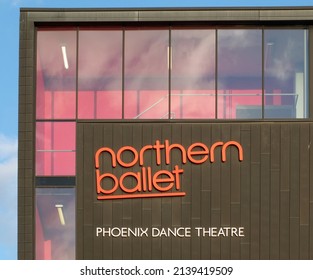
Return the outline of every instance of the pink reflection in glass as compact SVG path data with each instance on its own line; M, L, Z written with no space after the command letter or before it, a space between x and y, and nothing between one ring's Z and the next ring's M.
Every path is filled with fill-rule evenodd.
M78 94L78 118L81 119L94 119L96 118L95 111L95 92L93 91L79 91Z
M76 126L75 122L36 122L36 150L75 150L76 144Z
M122 119L122 96L120 91L99 91L95 92L89 91L80 91L78 94L78 118L83 119Z
M169 30L143 30L125 30L125 83L124 110L125 118L146 119L154 119L169 118L169 101L168 97L169 79Z
M37 122L36 127L36 175L39 176L64 175L75 175L75 170L76 130L75 122Z
M125 118L132 119L169 119L168 110L168 91L150 91L144 90L142 91L125 91L125 104L127 104L124 109L125 113Z
M39 176L75 176L76 173L75 168L75 164L76 152L66 152L46 151L48 152L36 151L36 175Z
M171 118L197 118L201 119L206 118L215 118L215 30L201 29L179 29L172 30L171 41L172 45L171 74Z
M122 57L123 47L121 30L91 29L87 29L79 31L79 63L78 80L79 84L78 103L78 118L83 119L118 119L122 118Z
M54 91L52 92L48 91L44 91L43 93L38 95L37 104L37 119L74 119L76 112L75 104L76 102L75 91Z
M39 29L37 33L37 65L36 88L36 115L37 119L74 119L76 116L76 100L75 96L76 88L76 31L62 29L55 31L47 29Z
M41 189L36 189L36 260L74 260L75 258L75 199L75 188L43 188Z
M191 119L195 118L200 119L207 119L205 118L211 119L215 118L215 90L187 90L177 91L171 91L171 118L184 119Z
M256 118L257 119L262 118L262 89L253 89L247 90L241 89L243 90L236 90L218 91L218 118L225 119L252 119Z

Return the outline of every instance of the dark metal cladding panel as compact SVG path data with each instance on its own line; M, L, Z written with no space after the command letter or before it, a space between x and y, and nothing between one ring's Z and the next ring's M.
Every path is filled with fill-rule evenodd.
M126 141L125 137L129 138L130 135L125 135L124 130L126 125L122 124L121 126L112 126L112 134L111 145L106 147L122 147ZM114 202L113 200L113 218L112 227L115 228L123 228L124 226L123 213L123 201L119 200L115 200ZM114 260L121 259L123 259L123 239L121 238L110 238L112 239L113 247L113 256L112 256ZM117 178L118 178L122 175L122 171L118 168L116 174ZM128 139L130 145L132 144L130 139L129 141ZM104 142L106 142L104 136ZM108 201L104 201L105 204ZM114 234L116 234L115 231ZM107 145L102 145L105 146Z
M289 217L290 211L290 175L291 171L290 166L290 155L291 143L290 138L291 136L290 125L281 126L281 143L280 147L281 151L280 184L280 259L289 259L290 237L290 233L289 229L290 221Z
M130 213L132 213L132 215L128 217L128 222L132 225L130 226L134 228L138 228L143 225L143 221L142 214L144 211L143 200L139 199L135 199L130 201ZM143 258L142 254L143 248L142 243L142 239L140 238L132 238L132 242L129 242L128 247L129 245L128 250L130 251L131 257L126 257L125 255L126 258L139 259ZM137 125L139 126L133 127L132 133L133 143L139 143L142 147L142 139L144 134L146 134L143 130L142 125ZM137 248L134 251L133 248Z
M309 125L301 125L300 128L300 184L299 182L300 190L300 242L299 246L300 252L300 259L309 259L309 246L307 246L309 243L309 229L310 207L310 184L307 182L310 182L310 129Z
M94 192L89 191L87 187L82 189L83 195L83 202L84 212L83 210L84 215L83 220L84 218L84 236L87 236L89 240L94 240L94 235L95 235L93 226L94 222ZM87 166L94 165L92 157L85 156L89 154L93 154L93 148L94 136L96 135L94 126L85 126L84 129L84 138L83 138L85 142L90 143L90 145L84 145L84 154L83 159L84 171L84 175L83 186L88 185L90 180L94 178L94 172ZM87 242L84 242L84 259L92 259L94 256L94 243L92 245Z
M84 195L83 191L84 181L85 176L78 176L76 181L78 186L82 186L79 188L77 188L76 197L76 218L77 216L76 223L76 259L84 259L84 221L83 217L84 209ZM76 130L76 143L77 147L84 147L84 126L82 125L79 130ZM76 155L76 170L84 170L84 152L83 150Z
M313 259L313 247L312 242L313 244L313 228L312 224L313 220L313 202L310 202L310 219L309 234L310 238L309 243L309 259Z
M151 199L141 200L142 205L142 209L137 209L141 212L142 224L140 225L135 225L139 227L142 226L144 229L153 227L152 226L152 201ZM144 125L146 126L141 126L142 128L142 134L137 136L141 141L139 140L140 145L142 146L145 144L152 143L152 133L153 129L152 126L150 126ZM142 259L151 259L152 257L152 249L151 242L147 238L143 238L142 240L141 238L141 251L140 251ZM144 157L144 161L145 165L149 166L153 165L152 164L155 160L151 154L152 153L147 153Z
M139 21L167 21L170 19L174 21L209 21L235 21L240 19L241 21L247 20L259 20L259 12L256 10L235 10L231 11L221 10L182 10L164 11L161 10L157 11L143 11L139 12Z
M190 215L191 217L191 210L190 212L191 204L189 203L182 203L182 227L188 227L190 224L191 220ZM184 238L181 240L182 246L182 253L181 258L184 259L191 259L191 239L189 238Z
M309 225L309 208L310 192L310 188L308 183L310 179L310 144L311 146L310 139L310 131L309 126L305 125L301 125L300 128L300 180L299 184L300 188L300 225Z
M230 160L222 164L221 167L220 174L221 178L220 193L221 222L221 226L227 226L231 224L231 195L231 171ZM221 238L221 259L230 259L230 239L226 238ZM231 139L231 125L228 124L223 127L221 139ZM230 158L229 152L226 157Z
M99 202L97 203L93 203L92 212L93 210L93 216L92 223L97 225L102 224L103 218L102 204L103 203ZM102 259L103 253L102 249L103 247L103 239L99 238L95 238L94 241L93 259ZM100 129L94 130L92 134L92 139L93 145L91 146L95 146L100 142L98 141L102 142L103 129L101 127ZM95 194L90 195L92 196L87 195L85 196L84 194L84 199L86 196L88 200L89 199L93 201L94 199ZM83 159L84 161L87 165L93 164L93 160L92 162L89 161L94 159L90 158L87 160ZM90 176L95 179L95 175L93 171L91 174L88 174L88 178ZM93 234L94 237L95 235L95 230L96 229L92 228Z
M309 242L309 225L300 225L300 234L299 232L300 237L300 241L299 248L300 254L299 259L301 260L305 260L309 259L309 255L310 251L309 252L310 247L308 246Z
M155 227L158 228L162 225L162 199L151 199L152 208L151 219L152 222L151 225L153 229ZM151 246L152 254L152 259L162 259L162 240L159 238L153 238ZM152 126L152 142L148 143L142 143L148 145L150 144L153 145L155 141L155 140L159 139L162 143L164 140L163 130L161 124L157 124ZM151 166L153 166L154 165L156 161L156 157L154 153L152 153L152 159ZM161 158L161 162L164 162L165 158Z
M260 20L270 21L281 20L291 21L292 20L312 20L313 16L313 11L309 9L289 9L287 10L260 10Z
M232 164L230 170L230 186L231 184L230 191L230 224L237 227L241 227L241 210L240 203L241 181L241 175L240 177L241 170L241 166L242 162L236 161L236 154L231 154L231 160ZM240 248L241 244L241 240L239 238L231 240L230 255L230 259L240 259L241 252ZM239 125L237 126L231 126L231 139L241 143L241 126Z
M212 176L211 178L212 182L211 211L211 225L214 225L214 227L220 227L221 225L221 170L221 165L219 160L217 162L211 165L212 171ZM221 241L219 237L211 238L211 259L221 259ZM212 144L221 140L221 137L220 124L213 126L210 128L212 134L211 138ZM210 152L210 156L216 156L215 152Z
M310 213L309 218L309 259L313 259L313 179L312 181L313 177L311 174L313 174L313 163L312 165L313 159L313 148L312 144L313 136L313 125L311 124L309 125L310 133L310 138L309 161L310 163L309 168L310 176L310 180L308 184L310 189L309 202Z
M171 220L172 212L171 198L162 198L162 207L161 205L162 216L161 225L173 225ZM170 259L172 258L171 247L171 238L162 238L161 247L161 258L159 259Z
M18 179L18 253L17 255L18 259L35 259L35 249L34 242L35 238L34 227L34 210L33 206L35 203L34 196L34 150L35 144L32 140L34 135L35 124L33 123L34 117L34 87L33 83L34 63L34 27L27 13L21 13L20 18L19 60L19 113L18 120L19 118L18 135L19 139L18 148L18 168L19 172Z
M228 248L230 256L230 259L232 259L236 260L241 259L241 242L240 238L232 238L230 241L230 247ZM240 203L233 203L231 206L231 219L230 224L235 227L241 227L240 220Z
M122 22L126 21L130 22L134 21L138 21L138 11L134 10L106 10L94 10L70 9L63 10L57 9L43 9L39 10L37 10L28 12L30 18L35 22L45 23L58 22L62 22L64 23L71 22Z
M260 203L260 196L261 188L260 184L261 180L261 138L260 133L261 127L257 125L251 125L251 160L250 183L251 181L251 206L250 210L251 214L250 235L251 240L250 255L251 259L260 259L260 221L261 217L260 212L261 208Z
M290 162L290 166L291 170L290 177L290 259L299 259L299 248L300 238L299 234L300 228L300 185L299 187L300 179L300 126L295 124L291 126L291 139Z
M251 124L242 124L241 127L240 143L245 147L244 154L244 159L241 163L240 174L240 222L241 226L245 228L245 236L241 240L241 259L250 259L250 250L251 238L250 236L251 224L251 177L246 175L251 173Z
M99 238L95 238L94 241L93 259L102 259L103 252L102 251L102 247L103 239ZM94 223L97 224L101 224L102 222L102 207L103 209L101 202L97 202L99 203L94 203L93 209L94 215ZM94 227L92 230L93 231L93 235L95 235L94 231Z
M78 205L78 210L78 222L83 224L84 233L79 235L78 244L84 244L83 258L108 259L298 259L312 258L312 251L310 244L312 237L310 222L311 200L310 164L311 160L310 141L312 134L310 123L251 123L241 124L171 123L78 123L78 134L83 140L78 142L78 159L84 159L84 172L78 172ZM125 199L97 200L95 189L95 179L94 154L101 147L109 147L117 154L120 149L126 146L133 147L142 158L142 166L135 164L127 168L122 168L117 161L117 167L112 168L112 159L108 153L100 157L101 173L108 172L119 178L127 172L143 172L141 168L151 167L152 174L163 171L172 172L176 165L184 171L179 175L181 190L187 193L182 197L142 197ZM193 143L202 143L209 147L209 157L200 164L191 163L189 157L184 164L180 146L187 150ZM116 232L121 228L131 229L140 228L147 229L148 234L143 236L116 237L112 236L95 236L96 227L115 228ZM225 163L221 159L221 147L210 150L211 145L220 141L226 142L231 140L239 142L243 149L244 160L239 162L237 149L227 148ZM204 231L214 227L218 229L222 227L244 227L244 237L226 236L211 237ZM168 155L170 163L166 163L165 153L161 152L160 164L156 164L157 156L151 147L140 154L140 150L147 145L155 145L158 139L163 146L166 140L171 148ZM178 228L191 228L191 235L180 237L168 233ZM120 160L127 164L134 160L135 154L128 151L119 153ZM134 176L131 181L124 180L124 187L130 189L138 185ZM153 228L159 231L159 235L153 237L151 233ZM214 155L214 162L209 159ZM168 192L174 192L178 190L172 189ZM84 193L83 200L80 192ZM196 227L199 231L197 236Z
M203 225L207 227L211 224L211 216L210 212L211 206L212 185L211 181L212 173L212 169L210 168L210 164L202 164L201 167L201 177L202 187L200 193L201 212L200 214L201 220ZM207 248L207 250L201 250L200 259L210 259L210 253L211 243L209 238L201 239L201 247ZM205 127L201 127L201 135L202 139L207 139L207 143L211 143L211 130Z
M281 134L281 124L276 124L271 126L271 138L270 143L271 145L270 150L271 154L270 167L270 213L270 245L269 243L270 252L269 259L279 259L279 231L280 199L280 174L281 152L280 146Z
M211 204L211 191L204 190L206 191L201 191L201 197L200 201L201 205L201 219L206 226L211 224L211 218L210 214ZM201 247L206 248L208 249L204 250L201 250L200 255L201 253L200 258L203 259L210 259L211 243L209 238L206 238L201 240Z
M261 8L252 9L243 8L225 9L221 8L211 9L184 9L180 8L174 9L62 9L23 9L22 13L27 13L29 18L32 22L47 23L55 22L72 23L109 22L113 23L128 22L197 22L251 22L298 21L310 21L313 17L313 13L312 9L304 8L296 8L280 8L269 9Z
M270 148L271 132L270 125L265 124L261 128L261 162L260 195L260 259L269 259L269 249L270 221L269 217L270 213Z
M201 189L197 185L192 182L201 182L201 167L197 165L192 165L191 168L191 204L192 228L194 228L201 225L201 201L200 197L201 193ZM195 125L190 125L190 136L191 136L186 144L184 142L184 146L189 146L193 143L198 142L202 137L202 132L200 127ZM191 259L201 259L201 240L193 234L191 242L192 250L192 254Z

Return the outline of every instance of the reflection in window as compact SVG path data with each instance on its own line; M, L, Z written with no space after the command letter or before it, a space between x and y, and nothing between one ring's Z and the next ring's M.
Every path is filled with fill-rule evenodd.
M217 50L218 71L217 75L218 79L218 118L222 119L249 118L262 118L262 30L252 30L238 29L236 30L218 30L218 52ZM247 114L247 109L251 112L250 108L258 108L251 114Z
M75 122L37 122L36 127L36 175L39 176L64 175L75 175L75 171L76 129Z
M125 76L124 81L125 85L124 98L124 117L130 119L165 119L169 118L169 100L168 96L169 82L169 30L125 30Z
M171 42L172 46L171 51L171 117L180 119L193 118L201 119L206 118L215 118L215 30L198 30L188 29L186 30L172 30L171 37Z
M78 93L78 118L87 119L118 119L122 118L122 53L123 49L122 38L122 31L118 30L87 30L80 30L79 37L79 61L78 82L79 86Z
M76 118L76 30L53 30L39 30L37 33L37 57L36 96L37 108L36 113L37 119L71 119Z
M264 114L264 118L304 118L308 116L307 111L307 71L306 67L307 59L307 31L298 29L300 30L265 30L264 35L264 71L265 75L264 80L265 103Z
M51 259L58 260L71 260L75 259L75 188L37 188L36 191L36 260L42 259L47 260Z
M304 118L308 117L308 80L307 75L308 31L301 29L212 29L204 26L199 29L174 27L170 29L126 28L106 29L102 27L83 27L78 30L69 28L39 28L37 34L36 120L100 119L223 119ZM76 44L80 53L76 57Z

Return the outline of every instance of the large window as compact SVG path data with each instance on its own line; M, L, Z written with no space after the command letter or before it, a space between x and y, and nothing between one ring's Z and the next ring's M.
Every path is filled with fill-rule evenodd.
M217 103L218 112L217 117L221 119L255 118L258 119L262 118L262 30L252 29L231 29L227 30L218 30L217 53L217 94L218 98ZM245 115L246 109L251 107L260 109L252 115Z
M82 29L79 33L79 52L78 63L79 67L78 76L78 118L83 119L122 119L122 80L123 34L121 30L91 29Z
M49 188L37 188L36 193L36 259L46 260L53 259L58 260L75 259L75 230L76 232L75 223L75 188L59 188L51 187Z
M307 66L308 59L307 48L307 32L304 30L282 30L276 29L272 30L264 30L264 106L264 118L304 118L308 117Z
M308 118L307 66L308 56L307 29L243 28L215 28L203 27L193 28L111 28L47 29L38 29L37 37L37 120L91 119L278 119Z
M35 170L37 186L36 193L36 259L75 259L75 189L73 185L76 172L76 137L77 93L77 30L72 28L41 29L37 33L36 116L36 153Z
M168 62L169 34L168 30L149 30L126 30L124 44L125 48L124 65L125 69L124 74L124 83L125 87L124 94L124 118L129 119L160 119L169 117L169 77Z
M171 113L169 117L179 119L214 119L216 114L215 73L215 30L205 29L174 29L171 33L171 59L169 64L171 72Z
M36 113L37 119L72 119L76 118L76 71L77 67L76 60L76 31L72 29L45 29L37 32L37 52L36 99Z

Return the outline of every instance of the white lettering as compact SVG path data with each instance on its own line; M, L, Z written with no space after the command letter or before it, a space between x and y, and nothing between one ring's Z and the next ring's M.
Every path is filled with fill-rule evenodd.
M183 238L181 237L191 237L191 228L189 227L167 228L157 228L153 227L151 231L152 237L169 237L171 236Z
M200 227L195 227L195 230L198 237L244 237L244 228L242 227L236 228L238 227L219 227L221 228L213 227L208 228Z

